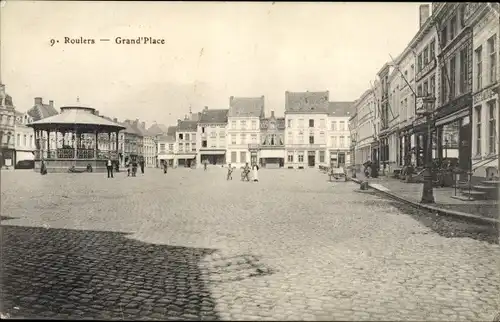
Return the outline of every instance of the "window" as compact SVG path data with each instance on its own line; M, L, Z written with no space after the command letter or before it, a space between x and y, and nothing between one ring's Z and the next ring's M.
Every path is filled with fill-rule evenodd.
M430 55L429 59L431 62L434 58L435 60L435 40L432 40L429 47L429 57Z
M337 147L337 136L333 136L332 145L333 147Z
M465 12L466 6L464 5L462 5L459 10L460 27L460 28L464 28L465 26Z
M237 161L237 152L231 152L231 161L232 163L236 163Z
M423 66L421 65L423 64L422 59L422 54L420 54L418 55L417 66L417 72L420 72L421 71ZM405 76L406 78L406 75Z
M217 135L216 132L210 132L210 138L216 138Z
M246 129L246 121L245 120L241 120L240 123L240 128L242 129Z
M304 153L305 152L302 151L298 152L298 161L299 163L303 163L304 161Z
M450 19L450 41L454 39L457 33L457 18L458 17L454 16Z
M191 141L196 141L196 135L197 134L193 133L191 135Z
M245 151L241 151L240 154L240 162L243 163L247 162L246 159L247 161L246 157L246 153Z
M417 96L420 97L422 96L422 85L418 85L417 90Z
M344 131L346 130L345 126L345 122L344 121L340 121L339 124L339 131Z
M448 39L447 37L448 35L448 31L446 25L441 32L441 47L445 47L447 43Z
M429 92L428 94L428 81L425 81L423 84L422 94L425 96L428 96Z
M165 150L165 144L161 143L160 146L160 152L164 152Z
M311 134L309 136L309 144L314 144L314 136L315 135Z
M300 132L298 136L299 144L303 144L304 142L304 136L302 132Z
M252 143L256 143L257 141L257 134L251 134L251 141Z
M21 138L20 134L17 134L17 145L21 145Z
M336 131L336 121L332 121L331 124L331 129L332 131Z
M451 98L454 98L456 94L456 56L453 56L450 60L450 67L449 69L450 73L449 78L450 82L449 87L450 85L449 91L450 89L449 93Z
M345 143L345 138L344 136L340 136L339 141L339 143L340 147L344 147Z
M191 143L191 150L192 152L196 151L196 143Z
M240 134L240 140L241 142L239 143L243 144L246 144L246 134Z
M467 48L466 48L460 51L460 82L459 87L460 93L464 93L467 91L468 85L468 63L467 52Z
M493 100L487 103L489 112L489 145L489 153L491 154L495 154L496 152L496 102L497 101Z
M237 125L236 126L236 121L232 120L234 121L231 121L231 127L232 129L236 129Z
M333 146L334 136L330 136L330 146Z
M183 143L179 143L179 151L182 152L184 151L184 147Z
M480 46L475 50L476 60L476 90L478 90L482 89L482 46Z
M428 64L429 60L429 47L425 47L423 53L423 65L426 66Z
M34 144L33 143L33 135L30 135L30 145L32 148Z
M475 106L476 118L476 153L477 155L481 155L481 106L477 106L476 108Z
M225 131L220 131L219 134L219 136L221 139L225 138Z
M287 152L287 161L290 162L294 162L294 157L293 152Z
M202 148L207 148L207 140L203 140L202 143Z
M185 140L189 141L190 139L190 135L189 134L185 134Z
M236 135L235 134L231 134L231 144L236 144Z
M320 128L325 128L325 119L320 119Z
M325 132L320 132L320 142L318 143L323 144L325 143Z
M205 127L201 127L201 132L204 133L205 133Z
M314 119L309 119L309 126L310 128L314 128Z
M299 128L304 128L304 119L299 119Z
M169 151L173 151L174 149L174 144L169 144Z
M183 134L181 133L179 133L178 138L181 140L183 140Z
M287 144L293 144L293 136L292 132L288 132L287 139Z
M324 163L325 161L325 151L319 151L319 161L320 163Z
M435 75L431 76L429 83L429 95L433 97L435 97L435 76L433 76Z
M257 128L257 122L256 120L252 120L251 123L251 128L252 130L256 130Z
M408 72L406 69L404 72L404 79L408 80ZM406 86L406 81L405 84Z
M495 43L496 34L486 41L488 42L489 67L489 76L490 84L492 84L497 81L496 80L497 76L496 74L497 70L497 55Z
M292 128L292 126L293 124L291 119L290 119L288 120L287 121L288 125L287 126L288 128Z
M27 146L27 135L24 135L23 140L23 146Z

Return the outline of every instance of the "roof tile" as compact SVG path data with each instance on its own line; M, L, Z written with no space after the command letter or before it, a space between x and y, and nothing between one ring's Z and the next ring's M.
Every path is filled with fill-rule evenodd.
M329 91L317 92L288 92L288 90L285 94L285 113L328 113L328 109Z
M228 109L206 109L208 110L203 110L199 123L227 123L227 121Z
M258 97L236 97L230 96L230 108L228 113L228 117L264 117L264 96Z
M328 110L328 114L331 116L343 117L347 117L351 115L351 111L352 107L354 104L354 102L329 102Z

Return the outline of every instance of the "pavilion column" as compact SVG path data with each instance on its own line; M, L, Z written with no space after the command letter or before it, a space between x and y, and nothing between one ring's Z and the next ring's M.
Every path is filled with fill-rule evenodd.
M72 135L73 137L74 156L75 159L77 159L78 142L78 132L75 130Z
M117 157L118 162L120 162L119 153L119 132L117 132L119 131L115 132L115 149Z
M95 141L94 154L94 158L97 160L98 143L98 132L96 129L95 134Z
M108 132L108 155L111 155L112 147L111 136L111 132Z
M51 134L50 130L47 130L47 158L49 158L50 154L50 147L51 149L50 142L50 132Z

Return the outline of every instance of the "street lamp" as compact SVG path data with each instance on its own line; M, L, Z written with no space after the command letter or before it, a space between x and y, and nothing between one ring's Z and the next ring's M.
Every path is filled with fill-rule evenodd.
M427 147L426 152L424 156L425 160L424 181L421 202L426 204L431 203L435 203L433 192L432 160L432 124L434 120L433 115L433 106L435 102L435 97L425 97L421 99L424 106L424 111L418 114L422 115L426 117L427 127Z
M356 139L354 138L352 138L351 143L353 148L352 149L352 178L356 178L356 165L355 161L356 145Z

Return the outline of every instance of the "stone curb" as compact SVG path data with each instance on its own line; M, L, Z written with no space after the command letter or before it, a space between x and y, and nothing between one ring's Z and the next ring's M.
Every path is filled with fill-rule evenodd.
M438 213L442 215L464 219L483 223L485 222L498 225L500 222L498 219L479 216L467 213L438 207L419 203L414 201L409 200L390 191L385 191L378 189L374 187L368 182L368 186L373 189L391 198L413 206L419 208ZM352 181L359 184L363 181L356 178L348 177L348 180Z

